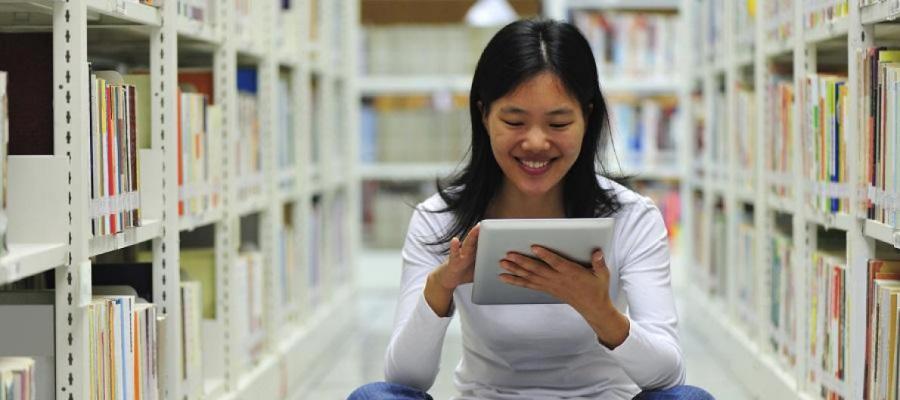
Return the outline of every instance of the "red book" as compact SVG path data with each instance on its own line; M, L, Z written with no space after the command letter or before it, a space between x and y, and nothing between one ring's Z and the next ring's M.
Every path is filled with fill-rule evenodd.
M107 148L108 182L108 195L111 199L117 194L116 189L116 172L114 166L114 151L115 145L113 109L113 104L112 88L107 86L105 93L107 100L106 106L107 130L108 145ZM117 218L115 212L110 212L110 233L117 233L118 229Z
M183 189L184 180L183 171L183 147L182 143L183 133L182 125L183 125L182 93L179 88L176 95L177 99L177 160L177 174L178 176L177 181L179 189ZM179 195L178 208L178 215L184 215L184 199Z

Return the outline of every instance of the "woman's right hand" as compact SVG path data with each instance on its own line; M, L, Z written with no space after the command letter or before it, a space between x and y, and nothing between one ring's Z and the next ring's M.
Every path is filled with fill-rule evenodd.
M459 285L473 282L474 276L474 268L478 236L481 225L475 225L466 236L465 240L461 242L457 236L450 240L450 255L446 261L433 271L435 281L442 288L449 291L453 291Z

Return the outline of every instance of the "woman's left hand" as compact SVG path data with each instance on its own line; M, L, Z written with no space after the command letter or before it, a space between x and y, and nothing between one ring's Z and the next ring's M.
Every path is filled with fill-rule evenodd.
M602 250L595 250L592 255L590 268L569 260L541 246L532 246L532 251L537 259L519 253L511 252L500 262L500 266L509 273L500 274L501 280L509 284L545 292L572 306L577 311L582 312L589 309L609 309L613 308L609 295L609 280L610 274L604 259Z

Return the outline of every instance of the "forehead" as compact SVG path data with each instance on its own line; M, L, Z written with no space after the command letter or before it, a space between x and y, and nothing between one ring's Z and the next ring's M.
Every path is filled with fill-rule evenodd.
M536 112L541 113L553 110L568 109L573 111L579 109L579 103L566 89L561 80L554 74L550 72L543 72L523 82L508 94L496 100L494 105L498 111L503 112Z

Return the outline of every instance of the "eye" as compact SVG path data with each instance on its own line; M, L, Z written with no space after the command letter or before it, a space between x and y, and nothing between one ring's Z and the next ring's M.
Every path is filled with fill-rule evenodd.
M573 122L570 122L566 123L562 123L550 124L550 127L556 129L562 129L567 127L571 125L572 123Z
M513 127L519 127L524 126L524 123L523 122L513 121L509 121L500 119L507 125Z

